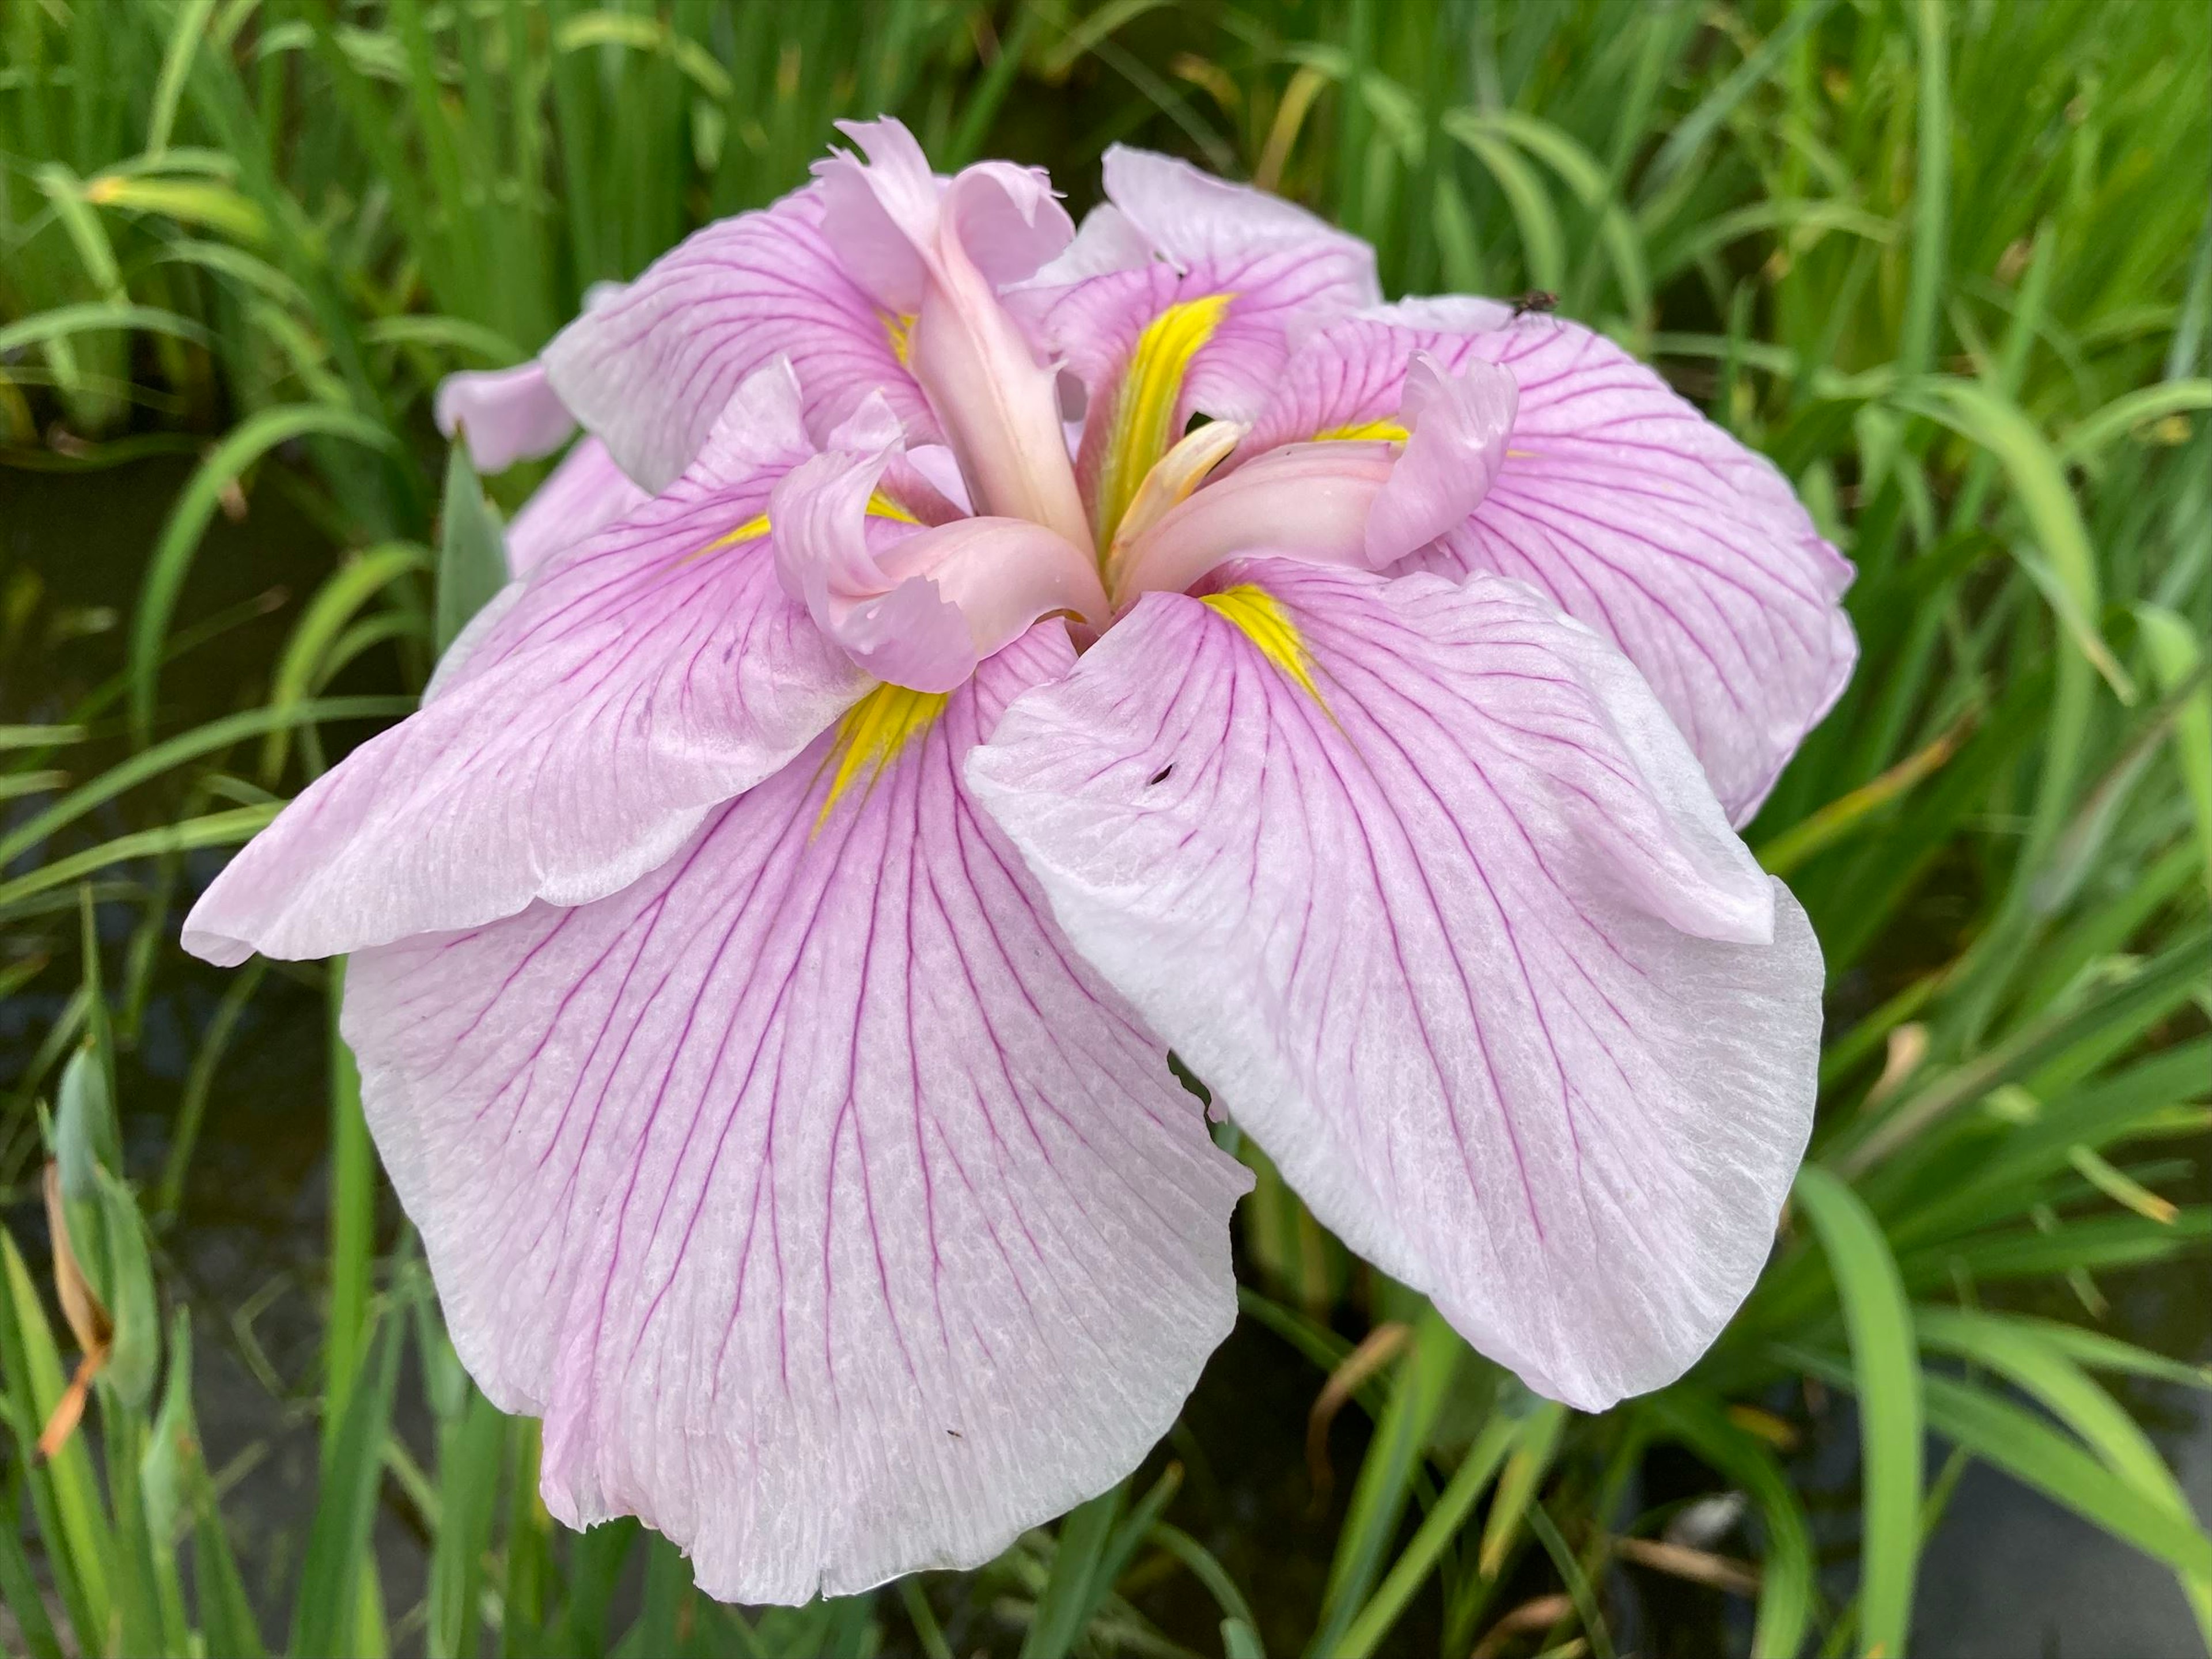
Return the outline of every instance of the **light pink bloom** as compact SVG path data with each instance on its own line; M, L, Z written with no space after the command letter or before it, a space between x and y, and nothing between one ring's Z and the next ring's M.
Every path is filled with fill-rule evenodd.
M518 579L457 643L417 714L356 750L240 854L187 920L186 945L215 961L352 953L344 1016L377 1144L425 1243L460 1354L495 1403L544 1417L544 1495L571 1525L633 1512L684 1545L712 1594L753 1601L849 1592L916 1568L967 1565L1127 1473L1164 1431L1235 1313L1227 1217L1248 1182L1170 1073L1172 1047L1332 1228L1541 1391L1591 1410L1675 1378L1717 1334L1757 1276L1810 1123L1822 966L1802 915L1734 834L1851 668L1844 565L1776 474L1598 335L1473 299L1380 301L1367 249L1291 206L1152 155L1109 153L1106 205L1073 233L1040 173L994 162L938 179L902 127L878 122L781 204L702 230L505 379L462 380L446 398L486 461L559 442L573 410L591 436L516 521Z

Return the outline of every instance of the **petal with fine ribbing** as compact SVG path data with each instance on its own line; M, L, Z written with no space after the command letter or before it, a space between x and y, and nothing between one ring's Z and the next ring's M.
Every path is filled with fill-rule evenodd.
M255 950L278 957L316 957L514 914L536 899L574 905L619 890L659 864L692 834L707 811L776 770L867 690L870 682L780 588L763 517L773 482L808 453L788 367L777 365L747 381L686 477L636 514L543 564L481 629L471 628L421 711L363 744L304 792L228 865L186 919L185 947L213 961L234 963Z
M574 911L538 907L477 932L408 941L352 960L344 1011L372 1129L428 1257L460 1356L495 1404L545 1416L543 1493L568 1525L635 1513L689 1551L702 1589L730 1601L789 1602L857 1591L911 1570L974 1566L1034 1526L1121 1479L1164 1433L1235 1312L1226 1217L1248 1176L1210 1144L1197 1103L1176 1085L1163 1048L1063 946L1019 860L964 794L958 765L1011 696L1065 669L1073 655L1054 626L1004 652L950 700L885 689L779 775L714 815L666 866L626 891Z
M819 440L879 388L916 443L935 436L935 421L901 359L904 334L901 319L881 309L842 268L822 234L823 204L819 185L796 191L768 209L710 223L655 262L635 282L571 322L542 353L553 386L588 430L603 439L623 470L649 491L662 489L689 465L723 407L743 380L779 356L790 358L803 388L807 428Z
M969 766L970 785L1024 855L1071 940L1187 1061L1329 1226L1385 1269L1427 1293L1469 1339L1547 1394L1593 1411L1677 1377L1719 1332L1759 1272L1810 1125L1820 1025L1820 956L1799 909L1734 836L1686 745L1628 662L1524 586L1496 578L1403 577L1252 560L1206 599L1152 593L1064 679L1020 699Z
M1496 478L1468 520L1407 564L1455 574L1485 569L1528 582L1613 641L1637 664L1699 757L1733 822L1746 823L1804 736L1833 703L1856 663L1856 638L1840 602L1852 568L1818 532L1778 471L1675 395L1656 374L1603 337L1570 322L1535 317L1482 333L1409 326L1376 316L1337 323L1297 355L1275 398L1245 438L1243 453L1396 419L1411 355L1427 351L1448 374L1480 362L1503 368L1517 382L1518 410Z

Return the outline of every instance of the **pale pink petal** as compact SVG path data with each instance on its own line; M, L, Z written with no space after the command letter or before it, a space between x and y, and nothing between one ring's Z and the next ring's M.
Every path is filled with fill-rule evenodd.
M968 679L977 663L1025 634L1036 622L1056 612L1073 612L1103 628L1110 611L1091 557L1042 525L1000 517L954 518L926 530L881 525L867 517L867 506L891 457L832 451L803 464L784 477L774 495L777 568L787 593L805 604L817 626L872 675L897 685L929 692L950 691Z
M1371 247L1301 207L1267 191L1220 179L1176 157L1117 144L1109 147L1101 162L1105 196L1165 258L1183 268L1249 257L1264 248L1302 252L1336 265L1347 296L1361 305L1380 301Z
M780 366L749 381L684 479L633 517L551 558L464 641L422 710L362 745L306 790L228 865L185 922L185 946L210 960L234 963L255 950L278 958L322 957L514 914L535 899L578 904L619 890L660 864L692 835L708 811L775 771L868 689L870 682L781 591L759 521L775 478L806 453L795 386Z
M1448 377L1426 354L1417 354L1406 374L1399 418L1409 431L1403 453L1376 497L1364 531L1367 563L1377 568L1407 555L1465 521L1487 493L1504 461L1508 435L1515 419L1518 392L1510 375L1486 362L1472 361Z
M550 384L544 364L535 361L507 370L466 371L448 375L440 384L434 404L438 429L449 439L464 434L472 463L481 473L497 473L519 460L546 455L560 447L574 429L577 421Z
M649 491L662 489L686 467L739 383L779 355L791 358L804 391L808 428L818 439L843 420L872 392L881 390L915 442L935 437L934 420L897 351L899 318L886 314L842 268L823 239L821 187L812 185L761 210L709 224L664 256L628 288L571 323L542 354L554 386L587 429L604 439L621 466Z
M1487 569L1528 582L1615 642L1636 663L1691 743L1734 822L1747 822L1802 738L1832 706L1856 665L1856 641L1840 602L1853 570L1819 534L1781 473L1675 395L1655 373L1600 336L1560 319L1531 316L1510 327L1468 335L1360 319L1336 325L1291 363L1278 397L1245 438L1244 453L1396 416L1409 355L1426 350L1449 373L1481 362L1504 368L1518 384L1518 409L1502 468L1470 520L1408 564L1454 574Z
M599 439L583 438L525 503L506 530L505 543L508 568L514 576L526 575L551 554L581 543L608 525L641 509L651 498L625 475Z
M1053 628L996 657L871 783L866 772L823 810L841 758L830 738L708 820L671 861L633 888L579 910L538 908L477 932L408 941L352 959L343 1018L380 1151L424 1244L458 1350L500 1407L545 1417L543 1494L569 1526L635 1513L686 1548L702 1589L728 1601L792 1602L861 1590L902 1572L979 1565L1030 1528L1121 1479L1164 1431L1236 1311L1226 1217L1249 1178L1210 1144L1197 1103L1176 1085L1163 1048L1063 946L1018 860L962 790L958 763L1012 694L1065 669L1072 653Z
M997 162L969 167L950 181L937 180L913 136L896 120L840 124L868 159L840 153L815 166L829 208L823 233L838 258L885 307L914 312L908 357L979 511L1043 524L1088 552L1090 535L1060 419L1054 371L1038 362L1029 339L998 296L1001 284L1030 274L1067 241L1073 230L1042 173Z
M1480 574L1461 583L1261 561L1227 573L1241 584L1209 601L1154 594L1087 654L1070 677L1020 699L968 768L971 787L1020 848L1068 936L1255 1136L1325 1223L1389 1272L1428 1294L1470 1340L1547 1394L1590 1411L1672 1381L1710 1344L1757 1278L1811 1123L1820 1018L1821 958L1800 910L1736 841L1680 737L1625 659L1521 585Z

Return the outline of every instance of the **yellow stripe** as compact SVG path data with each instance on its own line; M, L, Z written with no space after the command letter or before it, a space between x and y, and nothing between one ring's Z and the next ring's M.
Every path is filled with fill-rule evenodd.
M772 525L767 514L760 514L696 550L690 557L696 558L744 542L758 539L769 534ZM866 515L918 526L921 521L902 505L881 491L872 492L866 508Z
M842 717L831 753L823 764L832 769L829 787L813 828L818 832L834 809L865 771L869 788L913 739L926 732L941 715L950 694L921 692L885 683L866 695Z
M915 313L895 313L879 310L878 314L896 360L902 368L910 368L911 331L915 320Z
M1223 292L1173 304L1146 326L1138 340L1117 393L1109 442L1101 465L1097 497L1097 539L1105 548L1148 472L1181 434L1171 428L1188 367L1196 352L1213 336L1235 295Z
M1410 438L1409 428L1395 419L1378 419L1328 428L1315 434L1315 441L1385 441L1404 442Z
M1325 708L1311 675L1311 657L1296 625L1280 603L1263 588L1245 583L1202 598L1200 601L1241 630L1271 663L1292 679Z

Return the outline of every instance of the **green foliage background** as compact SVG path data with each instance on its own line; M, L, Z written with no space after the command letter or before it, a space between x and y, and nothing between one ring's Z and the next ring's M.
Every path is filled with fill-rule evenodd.
M179 1654L1158 1653L1611 1652L1610 1622L1660 1576L1724 1586L1671 1651L1904 1652L1919 1551L1966 1459L1991 1463L2172 1569L2212 1643L2212 1540L2106 1378L2208 1379L2105 1328L2113 1275L2201 1273L2212 1046L2212 11L2186 0L8 0L0 10L0 526L42 472L164 480L157 525L105 619L63 610L30 562L0 575L8 719L0 731L0 994L40 1012L0 1115L0 1401L6 1413L0 1591L28 1653ZM1832 975L1821 1125L1770 1272L1728 1334L1682 1383L1594 1419L1540 1401L1469 1353L1425 1305L1349 1261L1267 1170L1242 1216L1246 1334L1366 1435L1315 1583L1277 1571L1266 1528L1237 1530L1181 1489L1199 1459L1232 1479L1190 1423L1138 1476L972 1576L933 1575L830 1607L744 1614L698 1598L676 1553L629 1525L566 1535L534 1498L535 1425L501 1419L460 1373L410 1243L385 1212L344 1052L328 1045L329 1247L320 1363L278 1392L320 1423L316 1508L288 1564L240 1559L193 1422L192 1315L167 1269L203 1124L225 1110L225 1047L274 981L254 968L224 983L177 1097L120 1102L162 1135L125 1158L116 1097L174 948L193 850L238 845L342 746L412 706L482 518L465 467L443 515L428 393L445 372L526 359L599 279L629 277L693 226L791 188L842 114L901 113L944 167L991 153L1048 164L1080 210L1107 143L1152 144L1285 191L1374 241L1392 292L1554 290L1780 464L1855 562L1862 670L1750 833L1815 920ZM204 605L220 518L277 514L296 542L283 605ZM1835 1393L1856 1395L1862 1459L1844 1562L1790 1451ZM1659 1458L1696 1491L1741 1495L1735 1529L1686 1559L1656 1537L1680 1506L1636 1507ZM57 1322L37 1177L54 1159L52 1201L106 1323ZM82 1427L50 1458L36 1451L82 1345L112 1334ZM70 635L92 633L104 678L44 678ZM386 1593L394 1547L428 1559L421 1600ZM244 691L215 709L187 692L215 656ZM490 485L509 510L536 480L522 468Z

